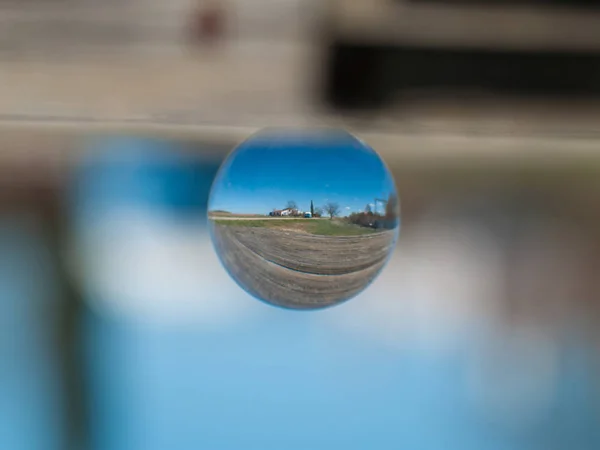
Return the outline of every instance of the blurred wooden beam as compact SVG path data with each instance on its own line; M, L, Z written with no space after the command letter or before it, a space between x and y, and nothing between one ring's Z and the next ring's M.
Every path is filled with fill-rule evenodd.
M398 133L369 131L349 126L345 127L378 151L388 163L423 164L442 168L446 165L508 164L526 166L534 165L549 167L575 163L600 167L600 137L546 136L522 136L491 134L486 136L455 133ZM106 122L80 123L68 121L6 121L0 121L0 164L12 160L34 159L50 163L67 164L76 158L84 148L87 139L96 136L119 135L132 135L198 142L204 144L203 151L222 154L263 127L261 126L238 126L184 125L143 122ZM331 125L338 125L338 121L332 120ZM312 124L322 126L324 122Z

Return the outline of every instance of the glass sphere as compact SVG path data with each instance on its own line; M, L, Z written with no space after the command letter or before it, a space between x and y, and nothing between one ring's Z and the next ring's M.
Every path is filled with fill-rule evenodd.
M253 296L272 305L292 309L307 310L325 308L346 301L365 289L380 273L395 246L400 226L400 211L397 190L389 169L374 150L347 132L338 130L311 130L307 131L267 129L252 136L230 153L218 171L209 196L209 226L215 250L228 273L240 286Z

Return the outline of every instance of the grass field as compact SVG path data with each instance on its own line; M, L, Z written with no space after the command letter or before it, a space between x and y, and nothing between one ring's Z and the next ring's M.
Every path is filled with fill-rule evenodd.
M374 229L357 226L340 219L328 220L330 219L306 219L284 218L280 219L266 218L263 220L246 220L242 219L230 220L225 220L213 219L214 223L220 225L240 227L265 228L278 229L325 236L358 236L376 233Z
M254 218L264 217L264 215L254 214L234 214L230 212L221 210L218 210L214 211L210 211L209 213L209 217L230 217L241 218L245 217Z

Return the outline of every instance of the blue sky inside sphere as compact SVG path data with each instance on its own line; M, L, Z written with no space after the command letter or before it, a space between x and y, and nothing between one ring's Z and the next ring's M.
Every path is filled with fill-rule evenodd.
M272 210L285 208L289 201L294 201L301 211L310 211L311 200L316 208L331 202L338 203L340 216L346 216L352 213L364 211L368 204L373 210L375 199L388 199L391 194L397 194L394 181L389 171L377 153L347 133L335 134L315 133L310 135L300 134L295 136L273 135L257 135L244 142L225 161L214 183L209 206L212 211L222 210L236 214L267 214Z

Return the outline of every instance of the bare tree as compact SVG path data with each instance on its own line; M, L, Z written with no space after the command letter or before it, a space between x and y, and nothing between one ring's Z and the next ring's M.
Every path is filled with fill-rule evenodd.
M369 215L372 214L372 209L370 204L367 204L365 208L365 213Z
M297 203L295 201L291 200L287 202L286 208L293 209L298 209Z
M319 207L315 207L314 209L314 213L315 217L321 217L323 214L323 208Z
M325 212L329 215L331 220L332 219L339 214L339 206L337 203L333 202L328 202L324 207Z

